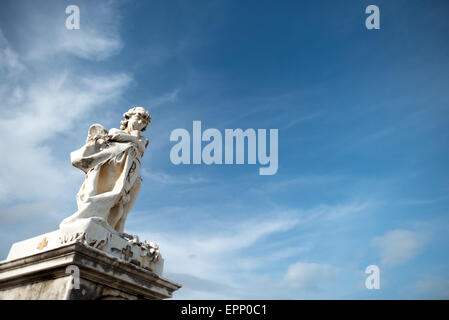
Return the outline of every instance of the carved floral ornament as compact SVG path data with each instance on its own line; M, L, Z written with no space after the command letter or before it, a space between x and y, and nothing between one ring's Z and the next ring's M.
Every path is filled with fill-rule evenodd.
M160 260L161 255L159 249L159 243L151 241L149 242L146 241L140 242L137 235L130 235L122 232L121 237L127 240L130 245L140 247L141 251L140 257L148 256L152 262L156 262ZM59 238L61 244L68 244L66 243L77 241L95 248L102 250L106 246L108 242L108 238L102 240L88 239L86 232L79 232L68 235L61 235ZM121 251L116 248L112 248L118 251Z

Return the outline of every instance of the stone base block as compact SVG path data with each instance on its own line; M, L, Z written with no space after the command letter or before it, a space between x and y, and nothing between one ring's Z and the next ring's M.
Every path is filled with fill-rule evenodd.
M137 236L133 236L125 234L120 234L113 230L103 223L94 219L81 219L65 226L55 231L22 241L13 244L6 260L12 260L56 249L62 246L77 242L81 242L108 254L146 269L152 271L161 276L163 271L164 260L159 252L159 244L152 242L140 242Z
M136 299L160 299L171 298L174 291L178 290L182 286L164 278L153 271L109 254L82 241L76 241L53 249L47 248L38 253L13 259L12 257L0 263L0 299L53 299L64 300L121 299L127 300Z

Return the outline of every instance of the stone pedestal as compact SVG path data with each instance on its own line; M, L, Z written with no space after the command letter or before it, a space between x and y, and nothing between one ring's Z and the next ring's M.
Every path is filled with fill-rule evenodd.
M155 247L138 241L138 239L128 239L101 226L91 221L87 221L64 230L59 230L14 244L11 249L7 260L0 262L0 299L51 299L66 300L121 299L129 300L140 299L160 299L171 298L174 291L178 290L181 286L162 277L163 261Z

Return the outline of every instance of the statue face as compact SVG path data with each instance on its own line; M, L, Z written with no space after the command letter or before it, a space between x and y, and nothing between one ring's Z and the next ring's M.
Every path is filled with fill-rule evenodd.
M139 130L139 131L143 130L146 126L147 125L146 121L141 118L140 115L136 114L133 114L128 120L128 128L131 130Z

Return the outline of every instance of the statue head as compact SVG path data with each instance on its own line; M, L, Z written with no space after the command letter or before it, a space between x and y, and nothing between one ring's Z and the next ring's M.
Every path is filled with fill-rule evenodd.
M130 131L134 130L145 131L147 127L151 121L151 116L149 112L142 107L133 107L123 114L124 119L121 123L120 129L125 131L128 127Z

